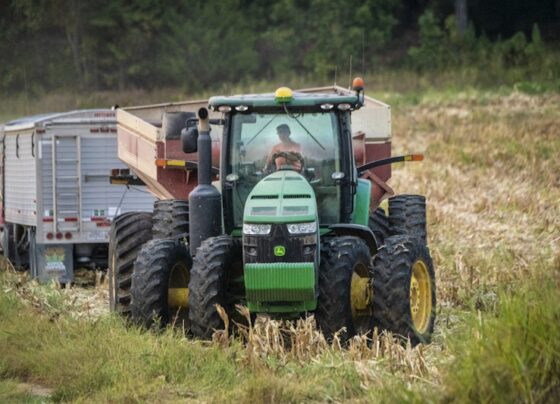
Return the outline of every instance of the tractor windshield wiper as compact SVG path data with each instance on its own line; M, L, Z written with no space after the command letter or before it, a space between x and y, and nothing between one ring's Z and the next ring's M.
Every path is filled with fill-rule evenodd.
M278 117L278 115L274 115L256 134L247 142L247 146L248 145L260 134L265 130L272 121Z
M297 117L297 116L289 112L287 107L285 103L284 108L287 115L295 120L305 131L317 144L322 150L326 150L325 148L313 135L300 121Z

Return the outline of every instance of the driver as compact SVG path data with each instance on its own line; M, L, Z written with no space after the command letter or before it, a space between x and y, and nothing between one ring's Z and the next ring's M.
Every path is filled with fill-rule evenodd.
M287 124L280 124L276 129L280 142L273 147L267 158L265 168L269 170L272 168L273 164L277 170L284 166L290 166L297 171L302 171L302 161L296 157L296 153L301 159L301 145L290 138L291 133L290 128ZM274 155L281 152L287 153L287 155L274 157Z

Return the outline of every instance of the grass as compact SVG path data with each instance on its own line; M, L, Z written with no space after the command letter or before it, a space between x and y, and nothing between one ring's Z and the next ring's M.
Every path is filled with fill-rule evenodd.
M380 380L412 380L413 376L420 377L428 372L423 349L412 349L393 342L391 336L379 336L371 348L361 339L356 339L347 351L335 344L329 346L308 320L293 326L272 322L258 322L246 343L217 334L215 343L204 343L186 339L179 333L170 329L160 334L149 333L125 324L121 318L103 315L94 320L60 313L62 307L76 311L59 298L60 291L47 289L40 299L30 290L31 296L4 292L0 294L0 315L4 320L0 329L0 377L53 388L51 399L58 401L173 401L187 399L207 401L298 402L306 400L319 401L366 397L371 393L367 386L381 386ZM3 273L2 278L3 291L16 287L22 280L12 273ZM277 345L279 333L290 333L292 347ZM59 304L44 305L40 303L48 300Z
M457 353L462 352L464 356L452 366L444 382L447 397L453 402L489 402L498 400L504 402L527 402L532 403L555 402L560 395L560 308L558 304L560 297L558 280L547 277L527 288L523 288L515 293L501 293L499 311L495 317L472 317L466 330L470 338L453 341L451 349ZM544 286L551 283L554 287Z
M560 254L560 150L560 95L553 93L530 95L512 90L491 94L469 89L463 92L426 94L418 100L398 102L393 109L393 153L424 152L426 160L394 169L391 184L398 193L424 193L428 198L429 246L435 263L438 288L438 316L433 344L413 350L393 343L390 337L378 337L379 351L358 340L349 351L327 344L305 321L290 332L289 325L267 322L257 324L247 344L218 333L212 345L191 341L170 330L157 335L131 327L101 310L87 309L99 300L105 305L104 292L91 291L86 298L77 298L76 292L57 289L54 285L40 286L5 271L0 274L0 401L24 401L37 399L32 390L14 388L22 383L51 388L50 399L57 401L221 401L290 402L313 401L402 402L554 402L559 395L560 365L560 314L559 310ZM279 345L278 333L289 335L297 341L293 346Z
M51 400L48 397L44 395L44 391L39 391L35 386L25 385L13 379L9 379L5 380L0 380L0 401L4 403L18 403L22 402L29 403L43 403Z
M367 94L384 101L393 106L419 105L428 102L467 102L486 103L514 93L533 94L546 94L560 92L560 82L553 73L536 75L521 68L513 69L493 68L491 72L473 67L458 67L420 73L408 68L373 67L365 76ZM160 88L155 90L129 89L125 91L116 91L68 90L30 93L6 94L0 95L0 123L21 117L49 112L56 112L90 108L109 108L114 105L126 106L208 98L210 95L270 92L281 86L288 86L294 89L329 85L334 83L343 87L350 87L350 78L364 74L356 71L351 77L347 72L339 72L338 77L330 81L319 80L313 76L289 75L271 80L246 80L231 84L221 84L210 87L204 91L195 93L179 87Z

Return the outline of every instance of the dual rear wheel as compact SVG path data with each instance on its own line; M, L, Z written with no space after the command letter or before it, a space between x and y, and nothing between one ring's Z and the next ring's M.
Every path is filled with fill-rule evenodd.
M184 242L188 237L189 226L188 221L188 202L180 200L161 200L154 203L154 213L144 212L128 212L120 215L113 221L110 234L109 253L109 266L108 270L110 309L126 317L132 313L135 320L145 324L152 324L159 318L160 323L172 318L172 314L162 316L163 312L173 313L178 303L185 300L184 295L189 289L181 286L189 281L190 257ZM158 289L154 284L156 277L158 285L169 285L163 293L166 297L155 299L154 296ZM159 307L152 306L149 316L146 309L156 301L160 303ZM174 269L176 263L178 268L186 268L185 272ZM164 302L169 295L170 306ZM136 274L142 272L142 279ZM184 312L185 306L180 306ZM186 281L180 280L186 277Z
M186 327L188 319L188 305L190 272L192 261L185 243L177 239L162 239L150 241L143 246L136 261L132 278L132 318L147 327L156 325L163 326L172 323Z
M410 340L412 344L429 342L434 327L436 300L434 271L432 261L427 248L420 239L404 235L388 237L372 261L366 244L360 238L344 236L331 239L322 243L318 306L315 314L317 323L327 338L332 338L337 332L340 339L345 340L357 334L371 332L375 327L379 330L386 330Z
M354 237L338 237L322 243L321 264L319 276L320 295L316 315L317 322L327 337L332 337L336 331L345 328L338 336L347 337L374 329L389 331L410 340L412 344L429 342L434 328L436 301L435 274L427 244L425 197L418 195L399 195L389 199L388 216L381 207L372 212L369 221L369 226L375 236L378 246L377 254L371 259L363 241Z

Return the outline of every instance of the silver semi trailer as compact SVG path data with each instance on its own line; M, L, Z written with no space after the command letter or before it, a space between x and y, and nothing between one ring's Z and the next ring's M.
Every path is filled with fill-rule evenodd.
M65 283L73 281L73 269L77 266L106 265L110 226L112 220L116 215L130 211L152 211L155 199L144 186L111 185L109 179L111 169L127 169L117 156L116 122L114 110L85 110L28 117L9 122L0 128L0 223L3 227L2 246L4 255L17 265L29 267L32 275L43 281L53 279Z

